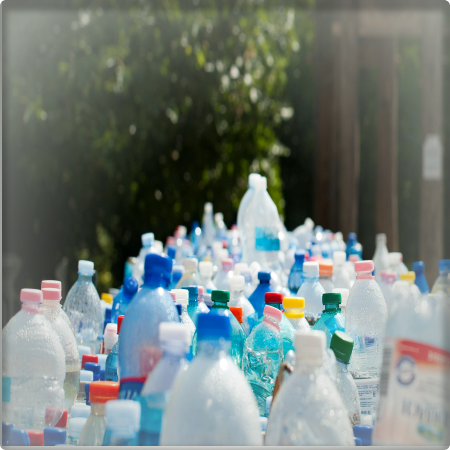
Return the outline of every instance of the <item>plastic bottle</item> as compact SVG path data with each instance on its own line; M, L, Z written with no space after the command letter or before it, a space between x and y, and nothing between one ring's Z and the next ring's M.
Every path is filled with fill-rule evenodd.
M382 271L381 275L381 279L379 283L379 285L385 299L388 309L390 309L390 301L391 293L393 285L397 279L399 277L398 276L395 272L387 270L388 271Z
M188 313L189 295L189 291L184 288L182 289L175 289L170 292L175 294L176 301L181 305L182 311L180 317L181 323L185 325L189 331L190 337L189 347L192 343L192 340L196 330L196 326Z
M194 324L196 326L198 314L202 313L198 305L198 286L186 286L181 289L187 290L189 298L189 302L187 308L187 312L189 316Z
M72 445L78 445L79 438L82 430L86 424L87 418L82 417L78 417L76 418L71 418L69 422L69 432L67 438L67 444Z
M133 277L128 277L125 281L123 286L118 293L115 298L112 306L111 317L111 323L117 323L117 320L120 315L125 315L129 305L138 290L138 284L137 280Z
M319 266L317 262L305 262L303 266L303 273L304 281L296 296L305 299L305 316L310 326L313 326L322 313L322 295L326 292L319 281Z
M263 316L263 311L265 307L265 294L268 292L273 292L274 290L270 283L271 275L271 271L258 271L258 277L259 283L249 298L249 301L252 305L257 315L259 321Z
M221 261L221 270L217 274L214 280L215 287L219 290L229 290L230 288L229 282L231 277L233 276L233 268L234 264L232 258L226 258Z
M400 276L400 280L409 282L408 283L409 289L414 299L416 300L420 299L422 295L419 289L415 284L415 280L416 276L414 271L410 271L406 273L402 273Z
M255 289L255 287L253 284L252 276L251 272L249 268L242 270L241 275L244 276L245 284L243 293L245 297L245 298L249 299L250 297L253 293Z
M291 269L288 280L288 287L292 294L292 295L296 295L300 288L303 281L303 266L305 259L305 250L298 250L295 254L295 260L294 264Z
M298 248L301 249L306 250L313 236L314 222L309 217L305 219L304 224L296 228L293 232L294 235L297 240L298 244Z
M415 282L416 285L419 289L422 294L426 294L430 293L430 291L426 277L424 271L425 266L423 261L415 261L412 266L413 270L414 271L416 275Z
M108 356L114 346L118 341L117 324L115 323L108 323L105 329L104 338L104 354Z
M89 394L91 406L91 412L80 435L78 445L81 446L100 446L102 445L106 429L105 403L111 400L116 400L119 392L119 383L110 381L95 381L90 384Z
M348 240L346 248L346 256L348 260L350 255L350 254L354 254L358 255L361 260L362 258L362 246L357 240L357 234L351 231L348 235Z
M185 270L184 266L180 265L174 265L172 271L172 277L171 281L169 285L169 289L174 289L182 277L185 271Z
M72 411L75 406L82 404L80 405L86 405L86 398L85 389L86 385L93 381L93 372L82 369L81 371L80 369L80 385L75 405L72 407Z
M209 308L205 303L204 298L205 290L203 286L198 286L198 300L197 298L198 304L198 309L203 313L208 313L210 309Z
M228 305L236 307L241 307L243 311L243 319L242 326L247 336L249 335L251 330L255 325L257 321L257 315L254 308L248 299L244 296L245 278L241 275L234 275L230 280L230 301Z
M386 243L387 243L387 239L386 234L380 233L376 235L376 247L373 259L375 270L375 278L378 283L381 279L381 272L389 269L389 254Z
M199 250L199 254L205 253L207 248L211 248L214 240L214 236L215 232L214 227L213 212L213 208L212 203L207 202L204 206L204 212L202 222L202 238L201 245Z
M431 292L434 294L440 291L444 292L448 296L450 296L450 259L444 259L439 261L439 275L434 284Z
M142 247L140 251L136 261L133 267L132 275L138 282L140 287L143 283L144 267L146 255L150 253L156 253L156 249L153 247L154 241L154 234L150 232L142 235L141 237Z
M327 348L330 347L331 339L335 331L345 332L345 320L340 311L341 297L340 293L324 293L322 297L322 302L325 308L323 311L321 316L315 324L313 328L315 330L319 330L324 332L326 336L326 344Z
M163 356L153 372L149 375L140 395L139 400L141 407L141 418L139 436L139 445L144 446L150 446L159 445L162 422L166 406L172 391L173 386L175 382L188 368L188 362L186 358L186 354L191 344L191 337L187 329L180 324L164 322L160 324L159 333L161 344L163 351Z
M199 446L204 445L215 446L250 445L261 446L262 442L258 412L254 397L242 373L229 356L231 332L230 319L222 314L200 314L197 329L198 333L199 353L190 365L187 371L174 387L167 406L161 436L161 445Z
M337 330L334 333L331 339L330 348L334 353L336 358L338 372L336 382L336 386L341 394L345 406L352 426L360 423L361 417L361 410L358 390L352 376L348 371L348 366L352 352L354 343L352 338L344 332Z
M102 444L104 446L138 446L138 435L140 420L141 408L139 403L131 400L111 400L106 403L105 409L107 425Z
M167 290L171 278L172 260L165 256L153 254L148 254L145 261L145 274L143 287L135 296L128 309L121 326L120 339L119 365L120 371L120 399L133 399L135 395L139 393L146 378L153 369L162 354L158 339L158 328L160 322L179 322L179 317L172 297Z
M40 306L43 300L42 291L33 289L22 289L20 294L21 310L11 318L2 331L2 421L13 423L15 427L20 428L43 430L46 425L55 425L61 417L64 407L64 392L63 385L65 378L65 354L59 338L49 322L44 315ZM53 414L46 414L47 407L52 407Z
M78 272L79 276L77 281L70 290L66 298L64 305L64 310L71 321L75 330L77 341L79 345L89 346L94 354L99 353L101 341L98 337L102 335L104 322L101 311L99 295L92 281L94 270L94 266L93 262L80 260L78 264Z
M333 262L330 260L324 259L319 262L319 281L326 293L330 293L334 289L334 285L332 281L333 269Z
M345 325L345 315L346 307L349 295L349 289L336 288L331 292L340 294L341 296L340 312L344 323Z
M61 428L53 427L48 427L44 429L44 446L54 446L64 444L66 440L66 430Z
M400 277L400 274L409 272L408 271L408 270L404 264L402 263L403 258L402 254L399 252L393 252L389 253L389 269L397 274L398 277Z
M199 263L200 281L201 285L205 288L207 293L211 293L212 291L216 289L216 285L214 283L212 279L213 273L213 267L212 262L208 261L202 261Z
M65 354L65 369L64 390L65 394L64 407L70 414L70 410L76 399L80 384L80 371L81 367L79 357L76 339L72 331L62 316L60 304L61 296L61 290L54 288L42 288L43 299L42 308L44 315L51 324L59 339Z
M187 286L196 286L200 285L200 280L197 274L198 262L197 258L186 258L183 262L184 267L185 271L183 275L176 286L176 289L180 289Z
M253 328L244 345L243 362L242 367L248 382L257 400L259 412L260 416L266 416L266 398L272 395L278 373L283 357L283 344L280 332L279 324L282 319L282 312L278 309L269 306L265 306L264 311L264 320Z
M354 442L352 428L348 419L347 411L340 394L334 384L324 372L323 366L325 355L325 337L323 332L313 330L309 332L297 332L295 343L295 354L296 360L294 372L282 385L273 401L266 432L265 445L271 446L284 445L306 446L313 445L327 446L328 445L353 446Z
M306 320L304 312L305 302L305 298L291 297L284 297L283 300L284 316L289 320L293 327L295 331L310 331L311 328Z
M105 381L119 381L119 369L118 365L119 355L119 338L111 350L107 357L105 365ZM119 336L120 331L122 323L124 316L119 316L117 324L117 336Z

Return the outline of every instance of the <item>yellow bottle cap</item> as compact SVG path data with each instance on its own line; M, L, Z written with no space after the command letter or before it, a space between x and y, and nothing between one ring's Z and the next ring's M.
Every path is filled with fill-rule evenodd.
M283 305L284 309L288 309L291 311L283 312L285 316L290 319L299 319L304 317L304 313L303 309L305 306L305 299L296 297L284 297L283 300Z
M407 273L400 274L400 280L408 281L409 285L413 285L415 280L416 276L414 271L410 271Z
M110 294L106 293L102 293L101 296L101 300L105 301L106 303L111 304L113 302L113 298Z

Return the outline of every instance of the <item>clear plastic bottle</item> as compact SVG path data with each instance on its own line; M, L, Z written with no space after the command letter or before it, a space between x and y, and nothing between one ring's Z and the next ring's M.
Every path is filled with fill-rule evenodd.
M440 291L444 292L448 296L450 297L450 259L444 259L439 261L439 275L434 284L431 292L434 294Z
M190 335L190 339L189 346L192 344L192 340L196 330L196 326L191 318L188 313L189 295L189 290L185 289L175 289L171 291L175 296L176 302L180 304L182 309L182 312L180 316L181 323L184 324L189 331Z
M293 232L294 235L297 240L299 249L306 250L313 237L314 222L309 217L305 219L304 224L297 227Z
M187 312L189 316L196 327L197 319L198 315L202 313L198 305L198 286L186 286L182 288L182 289L187 291L189 300L187 308Z
M95 381L90 384L89 395L91 406L91 412L80 435L78 445L81 446L100 446L102 445L107 425L105 413L105 406L106 402L117 399L119 391L119 383L110 381Z
M284 315L285 315L292 325L295 331L310 331L311 329L305 317L304 311L305 305L305 299L296 297L284 297L283 300Z
M104 333L104 340L103 351L105 355L109 355L109 354L114 346L118 341L117 324L115 323L110 323L106 325Z
M125 279L124 284L114 299L111 312L111 323L117 323L117 320L120 315L125 315L126 311L134 296L138 290L138 283L135 277L129 277Z
M313 445L328 446L354 446L354 441L352 428L348 419L347 411L340 394L334 384L324 372L323 366L325 357L325 337L322 331L313 331L307 332L296 332L295 349L296 362L294 372L282 385L273 401L266 432L265 445L272 446L284 445L307 446Z
M138 446L138 434L140 422L141 410L141 406L138 402L130 400L110 400L105 404L105 409L107 425L103 440L102 446Z
M145 274L143 287L135 296L129 307L121 325L119 361L120 375L120 399L133 399L135 395L139 394L143 384L148 375L152 371L162 354L158 338L158 328L160 322L179 322L179 317L172 297L167 289L171 278L172 260L165 256L154 254L147 254L145 262Z
M319 281L326 293L330 293L334 289L334 285L332 280L333 270L333 262L327 259L319 260Z
M250 302L244 295L245 280L242 275L234 275L230 280L230 301L228 305L236 307L241 307L243 311L243 321L242 326L247 336L249 335L251 330L255 325L257 321L257 315L254 308Z
M408 283L409 289L414 300L419 300L422 295L422 294L419 289L415 284L415 282L416 276L414 271L410 271L406 273L402 273L400 276L400 280L409 282Z
M393 252L389 253L389 270L394 271L397 275L399 278L401 273L407 273L408 271L407 267L403 264L403 257L402 253L398 252Z
M69 432L67 438L67 444L72 445L78 445L79 438L81 434L82 430L86 424L87 418L81 417L77 417L75 418L71 418L69 422Z
M231 277L233 276L233 268L234 264L232 258L226 258L221 260L221 270L217 274L214 280L215 287L219 290L229 290L230 288L229 282Z
M269 306L265 306L264 311L264 320L254 328L248 337L244 345L243 362L242 367L248 382L256 398L260 415L266 417L266 398L272 395L278 373L283 357L283 344L280 332L279 324L282 319L282 312L278 309Z
M184 375L175 385L166 408L161 437L161 445L199 446L203 445L240 446L248 445L261 446L262 440L257 405L243 374L229 356L231 332L230 319L222 314L200 314L197 330L198 334L199 352Z
M430 293L430 291L426 277L424 272L425 266L424 262L422 261L415 261L412 266L413 270L414 271L416 275L415 282L416 285L419 289L422 294L426 294Z
M255 289L255 287L253 284L252 275L250 270L249 268L244 270L241 273L242 276L244 276L245 282L244 290L243 293L245 297L245 298L250 299L250 297L253 293Z
M197 286L201 284L197 272L198 264L198 260L195 258L187 258L183 260L183 264L185 269L185 271L183 275L176 286L176 289L180 289L187 286Z
M390 308L391 298L391 294L393 286L398 277L396 273L392 271L386 270L387 271L382 271L381 275L381 279L379 285L385 299L386 304L389 310Z
M303 266L305 259L305 250L299 250L295 252L295 260L290 272L288 280L288 287L292 294L296 295L300 288L303 281Z
M268 292L273 292L274 290L270 283L271 275L271 271L259 271L257 276L259 281L259 283L249 298L249 301L252 305L257 315L258 319L262 319L263 315L263 311L265 307L265 294Z
M305 262L303 266L303 273L304 281L296 296L305 299L305 315L310 326L313 326L322 313L322 295L326 292L319 281L319 266L317 262Z
M205 303L204 298L205 290L203 286L198 286L198 306L199 310L203 313L207 313L211 310L209 308Z
M64 305L64 310L71 321L75 330L78 345L90 346L93 354L99 353L101 341L98 337L103 335L103 328L104 322L101 310L99 295L92 281L94 270L94 263L89 261L80 260L78 264L78 272L79 276L77 281L70 290L66 298Z
M333 261L334 267L332 279L335 288L351 289L351 283L350 276L348 272L345 267L346 259L346 255L344 251L335 251L333 254Z
M348 366L352 352L354 343L352 338L344 332L337 330L334 333L331 339L330 348L334 353L336 358L338 374L337 372L336 386L341 394L345 406L348 412L349 419L352 426L360 423L361 417L361 410L358 390L352 376L348 371Z
M340 294L341 296L340 312L343 320L345 326L345 313L349 295L349 289L340 288L336 288L331 292Z
M72 406L76 399L80 385L80 371L81 367L79 357L76 339L69 327L62 317L60 304L61 296L61 290L54 288L42 288L43 299L42 308L45 316L49 321L58 336L65 355L65 371L64 388L65 396L64 407L69 414Z
M382 233L376 234L376 247L373 259L375 271L375 278L378 283L381 279L381 272L389 269L389 254L386 243L387 243L387 239L386 234Z
M149 376L138 399L141 406L141 418L139 436L139 445L144 446L150 446L159 445L162 423L166 406L172 391L175 381L188 369L188 362L186 358L186 354L191 343L191 337L187 329L180 324L164 322L160 324L159 335L163 351L163 355L155 369Z
M20 294L21 310L11 318L2 331L2 420L13 423L16 428L43 430L46 425L55 425L61 417L64 407L65 354L59 338L40 308L43 298L41 290L22 289Z
M118 365L119 355L119 338L116 343L112 348L110 352L107 357L105 365L105 381L119 381L119 369ZM118 317L117 326L117 335L119 335L122 323L124 316L122 315Z
M143 281L145 258L148 253L157 253L153 245L154 243L154 234L150 232L142 235L141 237L142 247L140 251L136 261L133 267L132 275L138 282L140 287L143 283Z
M224 218L223 213L218 212L214 214L215 230L215 239L218 240L227 240L227 228L224 222Z
M315 324L313 328L315 330L319 330L324 332L326 336L326 343L327 349L330 345L331 339L335 331L345 332L345 320L340 311L341 295L338 293L324 293L322 297L322 302L325 308L323 311L321 316Z
M212 262L208 261L201 261L199 264L200 280L200 284L205 288L207 293L211 293L212 291L216 289L216 285L214 283L212 279L213 273L213 266Z

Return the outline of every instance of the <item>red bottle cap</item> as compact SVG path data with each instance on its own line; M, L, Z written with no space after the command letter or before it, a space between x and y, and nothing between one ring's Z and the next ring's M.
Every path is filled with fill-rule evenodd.
M120 330L124 316L125 315L120 315L122 316L118 316L117 325L117 334L121 333L120 332Z
M94 355L90 355L84 354L82 357L82 369L84 369L84 366L86 362L90 362L98 364L98 356Z
M283 302L283 297L281 293L273 292L268 292L266 293L265 294L265 303L277 303L282 304Z
M33 430L26 430L27 433L29 437L30 442L30 446L43 446L44 444L44 435L43 431Z

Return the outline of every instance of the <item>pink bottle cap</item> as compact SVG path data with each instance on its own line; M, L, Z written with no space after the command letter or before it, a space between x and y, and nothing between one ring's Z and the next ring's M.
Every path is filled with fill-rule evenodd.
M43 288L42 291L43 296L43 300L60 301L61 299L61 291L60 289L50 288Z
M202 286L198 286L198 296L203 296L204 292L204 287Z
M233 260L230 258L225 258L223 259L222 260L222 268L225 270L230 270L233 268L234 264Z
M278 324L282 319L282 311L274 307L267 305L264 307L263 314L265 316L269 316L275 320Z
M175 303L176 301L176 296L174 292L170 292L170 294L172 297L174 301Z
M373 261L369 260L364 260L366 261L356 261L355 264L355 271L356 273L363 272L373 272L374 268L374 264Z
M61 290L61 282L56 280L43 280L41 283L41 289L48 288L53 288Z
M21 289L20 298L21 302L31 302L42 303L43 299L43 295L41 290L33 289Z

